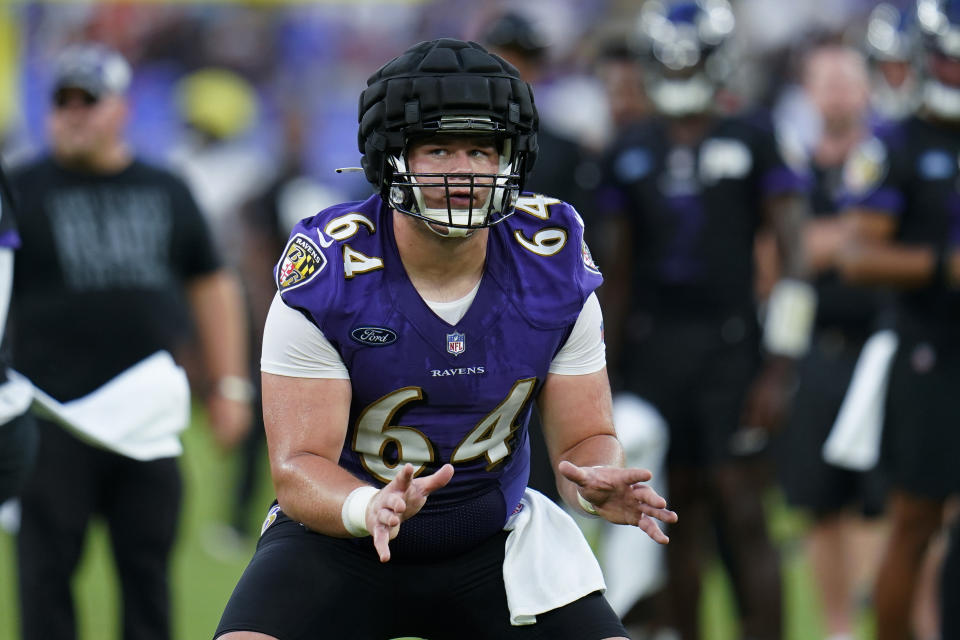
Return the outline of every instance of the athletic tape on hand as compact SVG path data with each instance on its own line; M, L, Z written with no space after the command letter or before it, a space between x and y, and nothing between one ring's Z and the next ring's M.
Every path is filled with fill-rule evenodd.
M362 486L353 490L347 497L343 504L341 512L342 522L348 533L355 537L364 537L370 535L366 522L366 511L370 502L379 490L371 486Z
M817 293L811 285L802 281L790 279L782 279L774 285L768 300L766 318L764 324L763 344L767 351L774 354L796 358L805 354L809 349L817 302Z

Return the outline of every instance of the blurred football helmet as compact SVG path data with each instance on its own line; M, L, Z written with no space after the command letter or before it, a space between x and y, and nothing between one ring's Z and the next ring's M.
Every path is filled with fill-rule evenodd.
M651 63L646 78L646 89L650 99L661 114L676 117L701 113L710 109L717 87L727 74L726 61L718 53L731 35L735 25L734 15L728 0L703 0L675 2L667 5L659 0L650 0L644 4L639 16L637 26L641 47L646 50Z
M417 44L381 68L370 77L360 97L358 142L365 174L388 206L427 222L430 229L444 236L467 236L476 229L497 224L512 214L526 175L536 159L538 118L531 87L522 80L514 67L475 43L451 39L439 39ZM492 136L496 139L500 156L497 174L412 173L408 169L408 151L411 142L424 137L445 134ZM462 188L466 176L470 189L487 188L489 192L483 205L466 209L455 209L450 206L449 194L452 185ZM422 188L446 188L447 208L426 207Z
M881 3L872 10L868 20L865 41L866 51L871 67L871 102L874 109L881 117L888 119L899 119L911 113L919 103L919 93L915 66L918 50L918 39L912 12L902 11L891 4Z
M923 105L936 117L952 120L960 119L960 0L918 0L916 17L924 45L925 57L924 71L925 75L922 97Z

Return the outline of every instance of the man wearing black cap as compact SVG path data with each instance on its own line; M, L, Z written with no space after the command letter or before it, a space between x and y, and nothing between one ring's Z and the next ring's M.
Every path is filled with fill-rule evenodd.
M12 338L14 367L59 403L97 396L110 387L104 387L162 351L178 355L190 333L190 311L211 385L206 404L217 443L228 448L241 439L250 423L242 306L235 281L221 266L202 216L185 184L171 174L138 161L123 137L129 107L125 95L131 80L130 66L120 55L104 47L86 45L65 51L56 64L48 122L51 153L14 173L11 181L19 199L17 220L24 246L17 254L13 289ZM22 636L25 640L75 637L75 620L69 585L83 548L84 535L91 515L103 516L109 529L123 594L123 638L165 639L170 637L167 569L180 509L181 483L176 459L169 452L131 457L87 444L53 422L39 420L40 444L36 463L22 491L22 518L18 544ZM162 395L166 379L151 378L151 397L129 398L130 414L115 412L94 419L112 428L132 430L127 417ZM186 409L183 403L159 404L157 422Z

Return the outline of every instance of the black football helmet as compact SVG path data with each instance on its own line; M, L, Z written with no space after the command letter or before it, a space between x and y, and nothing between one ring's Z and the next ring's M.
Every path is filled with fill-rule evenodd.
M874 110L885 119L899 119L911 113L919 103L919 97L916 63L919 50L917 29L913 11L902 10L890 4L881 3L872 10L868 19L865 40L865 47L871 70L871 102Z
M924 54L923 70L925 75L922 94L922 105L934 116L949 120L960 120L960 0L917 0L916 17L922 38Z
M476 43L450 39L438 39L417 44L381 68L368 79L366 89L360 94L358 143L365 175L388 205L406 214L443 227L447 236L466 236L475 229L495 225L512 214L526 175L536 159L538 118L531 87L521 79L513 66ZM484 205L478 208L452 209L448 201L447 208L427 208L421 189L426 187L451 189L453 178L462 186L465 174L435 173L413 173L408 170L407 155L410 141L439 134L491 135L496 139L501 157L497 174L469 174L471 189L493 184Z
M732 34L735 24L734 15L728 0L708 0L682 1L666 4L658 0L647 0L639 14L637 29L641 48L645 50L650 61L646 84L647 95L660 113L670 116L683 116L705 112L710 109L717 88L726 75L724 60L718 53Z

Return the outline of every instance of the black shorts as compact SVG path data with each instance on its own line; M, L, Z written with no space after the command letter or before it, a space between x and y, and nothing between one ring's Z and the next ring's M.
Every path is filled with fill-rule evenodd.
M536 625L511 627L502 573L506 532L498 533L470 552L433 563L380 562L367 545L314 533L280 513L276 521L261 536L255 553L228 602L214 637L232 631L251 631L267 634L283 640L317 640L324 639L379 640L408 636L436 639L490 639L595 640L628 635L618 618L601 594L593 593L563 607L538 616Z
M722 319L659 318L650 320L650 331L640 340L634 339L622 357L627 363L624 368L624 387L654 405L668 423L670 439L667 460L669 466L706 466L725 463L737 456L731 439L739 428L746 392L758 372L760 353L755 322L744 313Z
M829 464L823 459L822 448L832 428L845 396L862 346L862 340L833 332L816 334L810 353L798 364L799 387L792 403L792 409L782 431L775 440L774 451L778 476L789 505L811 511L814 516L825 516L837 513L848 506L857 509L865 516L876 516L883 512L885 496L882 477L877 468L861 473Z
M956 339L938 344L901 334L898 349L891 368L881 453L881 468L887 474L890 486L929 498L940 499L960 492L960 383L960 343Z

